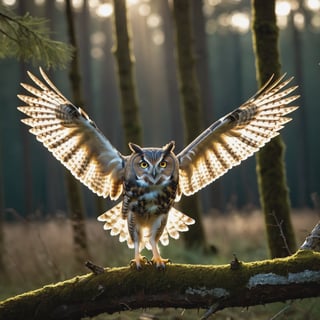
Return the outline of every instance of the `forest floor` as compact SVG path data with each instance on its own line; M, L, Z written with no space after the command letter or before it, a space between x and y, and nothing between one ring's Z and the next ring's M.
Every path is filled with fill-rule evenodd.
M74 258L71 223L63 214L46 220L33 219L23 220L7 223L4 227L4 254L3 258L6 270L0 276L0 300L51 283L67 279L76 275L89 273L83 264L77 264ZM250 213L238 212L231 212L226 215L212 213L203 218L203 223L209 243L217 249L216 253L208 254L184 249L182 240L171 240L169 246L162 248L162 255L175 263L216 264L225 264L231 262L235 253L239 260L246 261L262 260L268 258L263 217L259 211L251 210ZM231 308L218 312L212 319L238 320L246 319L278 319L309 320L320 319L320 298L270 304L247 308ZM125 244L119 243L117 238L111 236L104 231L100 222L92 219L87 221L86 225L90 252L88 259L99 265L111 267L127 265L133 257L133 251L127 248ZM158 309L131 311L110 315L100 315L94 320L127 320L131 319L150 320L161 320L198 319L204 314L206 310ZM316 212L309 210L295 212L292 216L298 246L302 243L315 224L319 221L319 216ZM150 252L145 252L146 256L150 258Z

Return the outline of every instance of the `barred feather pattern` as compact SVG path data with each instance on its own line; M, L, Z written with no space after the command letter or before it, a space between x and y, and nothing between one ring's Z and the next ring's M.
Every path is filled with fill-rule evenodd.
M37 88L27 84L20 84L32 95L19 95L17 96L28 105L18 107L18 109L29 117L21 121L31 127L30 132L36 136L36 137L73 175L97 194L104 197L110 196L111 199L117 199L122 194L123 170L126 158L121 155L102 134L95 124L81 108L75 106L61 94L59 90L53 85L44 72L40 69L41 74L46 84L45 84L30 72L28 74L35 84Z
M179 178L179 182L180 193L187 195L193 194L202 188L211 183L227 172L227 171L252 155L278 134L285 124L292 119L284 116L299 108L296 106L289 106L290 103L297 99L300 95L290 95L298 86L293 86L286 89L285 87L292 81L293 77L283 81L284 76L272 83L271 78L268 83L250 99L241 106L214 123L191 143L181 152L177 156L180 163Z
M98 217L98 221L104 222L104 229L110 231L111 236L118 236L120 242L127 242L128 248L134 248L134 244L128 233L128 226L127 219L122 218L122 207L123 203L121 202L115 206ZM163 246L167 246L169 243L169 237L175 239L179 239L180 235L180 232L185 232L189 230L188 226L194 224L195 220L172 207L169 212L166 226L159 240ZM149 233L147 229L144 235L140 244L140 251L145 247L149 250L153 249L149 241Z
M285 124L292 119L285 116L297 109L290 104L300 96L291 94L298 86L287 87L293 78L284 80L284 76L274 82L272 78L250 99L238 108L212 124L177 155L174 152L174 141L170 142L161 148L146 148L130 143L131 155L123 156L100 131L95 124L82 109L72 104L54 85L40 67L42 81L28 71L29 78L34 82L34 86L24 83L20 84L30 95L17 95L26 105L17 108L28 116L23 122L31 127L30 132L78 179L99 196L108 197L115 201L122 195L124 200L108 211L99 216L97 220L104 221L104 229L109 230L111 235L119 237L120 242L127 242L128 246L135 249L134 261L138 269L142 267L144 260L140 253L143 248L151 249L153 254L152 262L159 268L164 268L168 260L161 258L158 246L158 241L167 246L170 238L178 239L180 232L184 232L196 221L172 207L174 200L178 202L182 194L189 196L214 181L257 151L278 134Z

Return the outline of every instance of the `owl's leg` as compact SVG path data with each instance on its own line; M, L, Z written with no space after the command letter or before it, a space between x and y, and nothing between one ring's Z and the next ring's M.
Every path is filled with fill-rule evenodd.
M155 264L158 269L164 269L166 264L170 262L170 260L168 259L163 259L160 254L158 244L158 242L162 234L167 221L167 215L161 215L154 224L151 230L151 234L149 239L152 250L153 256L151 260L153 264Z
M137 269L139 270L142 269L142 265L148 264L149 263L146 257L142 256L140 253L140 241L134 241L134 244L135 256L133 260L131 260L131 264L135 264Z
M155 264L158 269L165 269L165 265L171 261L169 259L165 259L161 257L157 243L159 241L152 240L150 238L150 243L152 248L153 256L151 260L152 263Z
M130 236L134 244L134 249L135 253L134 258L135 259L131 260L130 265L135 265L138 270L142 269L142 265L148 264L149 262L146 257L141 256L140 252L141 252L140 244L141 242L141 231L139 227L135 222L135 218L133 213L130 213L128 217L128 228Z

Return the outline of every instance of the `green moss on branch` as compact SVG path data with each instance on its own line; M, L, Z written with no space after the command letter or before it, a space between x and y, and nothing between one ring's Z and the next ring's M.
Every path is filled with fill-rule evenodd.
M158 271L151 265L140 271L127 267L106 269L104 273L99 275L91 274L80 276L8 299L0 303L0 319L14 320L23 319L79 319L86 316L92 316L105 312L111 313L131 309L158 307L207 308L214 304L217 310L233 306L247 306L299 298L320 296L319 288L320 280L320 254L307 250L298 252L294 255L286 258L247 263L241 263L238 269L231 269L230 265L213 266L168 264L166 271Z

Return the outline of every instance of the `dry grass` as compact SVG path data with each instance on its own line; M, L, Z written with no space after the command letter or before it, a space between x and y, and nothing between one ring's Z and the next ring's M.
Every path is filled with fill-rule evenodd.
M269 257L268 255L263 215L259 210L252 210L249 214L241 212L234 212L226 216L224 216L217 214L208 215L204 220L204 224L209 241L217 246L220 250L220 255L223 257L231 257L233 253L240 253L243 260L261 259ZM318 221L320 217L311 210L305 210L303 211L295 211L292 216L292 221L298 245L302 244L307 235Z
M66 279L75 275L89 272L83 265L79 265L75 262L70 221L62 216L42 222L37 221L9 223L5 224L5 247L4 260L8 271L0 277L0 299L56 281ZM218 254L206 255L188 250L184 250L182 241L171 241L170 246L162 249L163 255L178 263L210 263L214 264L227 263L232 259L232 254L236 253L239 259L245 261L261 260L268 257L265 236L263 218L259 211L253 211L249 214L238 212L231 213L226 216L215 214L207 215L203 221L209 242L218 249ZM90 259L98 264L106 266L126 265L133 256L133 252L115 238L108 235L102 228L102 224L94 220L87 220L87 229L90 253ZM151 310L154 318L147 315L142 316L143 312L127 313L121 313L121 315L101 316L97 319L197 319L199 314L193 311L175 310ZM221 312L218 319L269 319L284 307L284 304L274 304L270 307L255 307L248 310L230 309ZM319 300L309 300L303 304L294 302L276 319L313 319L314 314L320 316L320 311L318 305ZM293 213L293 222L298 244L301 244L319 218L314 212L307 210ZM147 257L150 252L146 252Z

